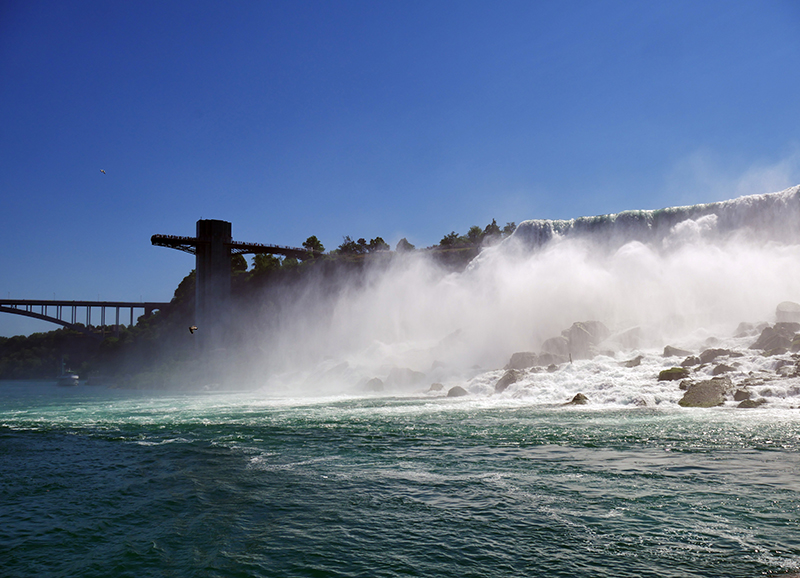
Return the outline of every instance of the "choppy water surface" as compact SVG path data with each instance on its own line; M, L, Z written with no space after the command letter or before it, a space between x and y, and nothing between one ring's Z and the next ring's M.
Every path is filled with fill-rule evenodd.
M0 575L5 576L630 576L761 576L796 572L800 567L800 410L637 408L576 409L537 406L511 399L383 398L263 399L252 394L175 396L26 384L1 384L0 393Z

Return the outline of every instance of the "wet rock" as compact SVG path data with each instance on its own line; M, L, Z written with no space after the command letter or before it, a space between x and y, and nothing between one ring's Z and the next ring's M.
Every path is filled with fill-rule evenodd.
M538 355L537 366L548 367L551 365L557 365L569 361L569 357L560 355L546 353L542 353L539 357Z
M800 330L800 326L796 323L777 323L772 327L767 327L762 331L760 336L750 347L750 349L759 349L767 351L773 351L779 349L783 349L788 350L792 345L796 332Z
M680 390L685 391L689 389L694 383L693 381L689 379L685 379L680 382L679 387Z
M674 347L667 345L664 349L663 353L663 357L682 357L691 356L692 352Z
M776 322L787 322L800 323L800 304L790 301L786 301L779 304L776 308Z
M642 360L645 357L642 355L638 355L638 356L630 360L623 362L621 362L621 365L625 367L630 368L636 367L640 365Z
M384 382L379 378L375 377L366 382L364 387L366 391L370 391L379 392L383 391L384 387Z
M658 381L674 381L683 379L687 378L690 374L689 370L683 367L673 367L661 371L658 376Z
M511 359L504 369L511 370L515 370L526 369L538 365L538 357L536 353L532 352L519 352L512 354Z
M700 358L696 356L690 356L685 359L684 360L681 364L682 367L689 367L699 365L701 364Z
M418 385L425 380L425 374L420 372L414 371L408 368L398 368L394 367L390 372L385 382L387 386L394 387L401 387L414 385Z
M520 370L516 369L508 369L504 374L498 381L495 385L495 393L502 393L506 389L512 384L517 382L524 374L524 372Z
M447 392L447 397L456 397L465 396L469 394L463 387L459 386L454 386Z
M793 339L790 347L790 351L795 352L799 352L800 350L800 334L797 334Z
M548 354L552 354L565 357L569 356L569 342L564 336L558 336L560 337L555 337L545 340L542 345L542 352Z
M559 367L555 364L551 364L547 367L547 371L551 373L558 371Z
M698 407L703 408L719 406L723 404L725 399L725 395L731 386L731 382L729 378L725 377L718 377L706 381L698 382L689 387L685 394L678 403L683 407Z
M443 391L444 387L442 383L432 383L428 391L431 392Z
M699 359L701 364L710 363L714 361L718 357L731 355L731 351L727 349L718 349L712 348L704 351L700 354Z
M765 399L762 398L757 400L747 399L743 401L736 406L739 408L756 408L767 403Z
M712 376L720 375L731 371L735 371L735 368L724 364L719 364L713 368L712 372Z
M596 321L575 322L569 329L562 332L562 336L565 337L568 343L568 355L571 355L573 359L585 359L593 357L595 353L594 349L602 342L609 337L610 331L602 322Z
M734 333L734 336L738 338L755 335L758 331L756 327L753 323L745 322L741 322Z
M747 400L751 398L751 392L746 389L737 389L733 396L734 401L742 401Z
M588 399L585 395L581 393L577 393L572 399L572 400L563 405L584 405L588 403Z

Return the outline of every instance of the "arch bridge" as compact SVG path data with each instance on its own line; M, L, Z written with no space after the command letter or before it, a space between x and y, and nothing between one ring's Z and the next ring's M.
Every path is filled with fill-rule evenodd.
M92 310L99 310L100 327L106 327L106 313L108 309L113 313L115 337L119 335L121 311L130 311L130 325L134 325L134 310L143 310L144 317L148 317L156 310L161 310L167 307L170 303L160 302L127 302L105 301L78 301L11 299L0 299L0 312L10 313L34 318L61 325L65 327L91 335L97 335L92 329Z

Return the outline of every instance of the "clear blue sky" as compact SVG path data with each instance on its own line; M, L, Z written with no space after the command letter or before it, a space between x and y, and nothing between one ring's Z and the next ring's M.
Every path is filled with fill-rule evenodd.
M235 240L298 246L313 233L331 250L347 235L434 245L451 229L464 234L470 226L538 218L565 218L713 201L800 184L800 3L793 0L727 1L386 1L136 2L2 0L0 14L0 296L16 298L134 300L167 300L195 263L190 255L149 245L152 233L193 235L196 219L231 220ZM57 327L2 313L0 336Z

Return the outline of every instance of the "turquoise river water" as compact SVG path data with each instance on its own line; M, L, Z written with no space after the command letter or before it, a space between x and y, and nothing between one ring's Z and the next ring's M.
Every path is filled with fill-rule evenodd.
M526 404L521 400L480 398L372 397L286 399L247 394L172 395L25 383L0 383L0 576L169 577L346 577L677 576L751 577L795 574L800 567L800 410L793 409L569 408Z

